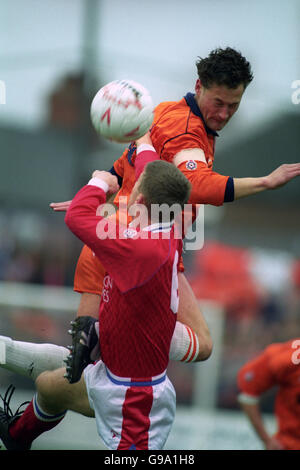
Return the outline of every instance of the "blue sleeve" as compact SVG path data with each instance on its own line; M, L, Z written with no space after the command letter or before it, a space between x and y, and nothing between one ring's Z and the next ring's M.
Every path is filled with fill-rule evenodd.
M234 182L232 177L229 177L226 186L225 191L224 202L230 202L234 201Z

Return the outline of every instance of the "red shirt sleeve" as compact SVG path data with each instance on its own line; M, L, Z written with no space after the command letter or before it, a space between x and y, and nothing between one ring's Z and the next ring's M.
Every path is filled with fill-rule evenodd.
M238 387L242 393L256 397L258 397L269 389L277 384L277 380L271 361L272 354L276 353L273 347L269 346L258 356L254 359L246 363L240 370L238 374Z

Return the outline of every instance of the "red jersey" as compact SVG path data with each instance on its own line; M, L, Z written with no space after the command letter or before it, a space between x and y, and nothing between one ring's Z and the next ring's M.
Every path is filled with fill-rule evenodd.
M96 215L97 207L105 201L105 192L95 186L87 185L76 195L66 215L66 223L76 236L82 240L97 256L107 271L103 283L103 289L99 314L101 358L111 372L119 377L146 378L156 376L164 372L169 361L169 350L175 324L178 304L177 279L178 260L182 250L182 241L174 238L174 229L171 225L155 224L137 232L121 224L115 225L114 221ZM100 239L97 235L99 221L103 223L104 231L114 233L114 239L107 237ZM161 234L169 231L167 238Z
M214 158L215 138L217 134L206 126L193 94L188 93L186 97L177 102L164 102L158 105L155 110L154 121L151 131L151 139L154 147L161 159L171 162L176 154L183 149L198 148L203 149L208 167L202 168L201 189L201 199L192 202L217 205L223 204L228 177L215 174L212 170ZM85 292L102 294L103 269L99 268L99 263L88 250L84 248L76 267L74 282L74 290L81 293ZM114 201L118 206L121 196L129 196L135 183L135 173L134 162L136 154L134 144L125 150L120 158L114 163L113 170L119 179L120 189ZM179 271L184 271L183 263L181 258L179 266ZM196 215L195 205L193 211L193 219Z
M238 375L238 386L241 392L252 397L258 397L272 387L278 386L278 390L275 403L275 413L278 423L278 431L275 437L287 450L300 450L300 346L300 339L283 343L273 344L269 346L256 358L250 361L241 368ZM298 345L298 351L294 348Z

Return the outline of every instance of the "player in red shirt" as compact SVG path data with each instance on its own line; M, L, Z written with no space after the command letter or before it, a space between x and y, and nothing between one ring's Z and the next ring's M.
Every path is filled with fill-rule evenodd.
M240 392L238 398L239 403L249 419L253 427L267 450L300 450L300 338L283 343L271 344L259 355L245 364L240 370L238 374L238 385ZM264 425L260 410L259 401L262 394L276 386L278 387L275 404L275 413L278 429L274 436L270 436Z
M8 449L28 449L34 439L60 422L68 408L89 416L95 416L99 434L108 448L121 450L136 449L161 449L167 439L175 414L175 391L166 374L171 340L175 326L178 307L178 264L182 249L182 240L175 236L173 220L153 220L148 216L136 230L97 215L97 208L105 202L105 192L111 192L117 187L117 178L110 173L96 171L90 181L75 197L66 215L66 223L75 235L90 247L106 269L104 284L106 291L102 298L99 314L101 358L98 362L87 366L79 382L71 385L64 378L64 369L42 373L36 381L38 392L21 416L9 417L8 402L0 417L0 436ZM159 204L162 191L170 207L176 202L182 207L187 202L190 191L190 182L172 165L158 160L149 163L134 186L129 203L129 208L136 204L143 204L149 212L152 204ZM137 173L142 167L136 165ZM100 224L106 229L100 231ZM157 155L152 150L153 158Z

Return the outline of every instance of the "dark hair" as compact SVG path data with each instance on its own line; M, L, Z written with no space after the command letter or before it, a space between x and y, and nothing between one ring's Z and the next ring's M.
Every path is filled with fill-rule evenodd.
M189 181L178 168L174 165L165 161L157 160L147 164L144 174L141 181L139 189L145 199L145 206L150 210L152 204L161 205L166 205L170 208L175 205L179 205L183 209L185 204L188 202L191 189L191 185Z
M243 84L245 89L253 79L253 75L251 69L251 65L241 53L231 48L228 47L225 49L218 48L210 52L209 56L206 58L199 58L196 63L198 76L205 88L209 88L213 85L224 85L232 89L236 88L241 84Z

